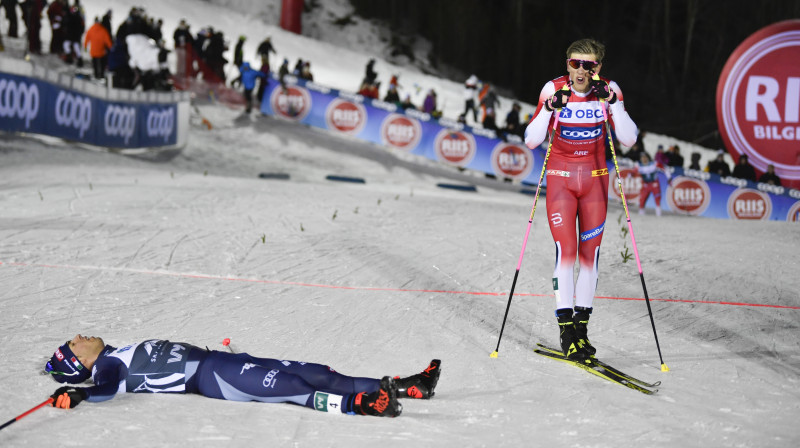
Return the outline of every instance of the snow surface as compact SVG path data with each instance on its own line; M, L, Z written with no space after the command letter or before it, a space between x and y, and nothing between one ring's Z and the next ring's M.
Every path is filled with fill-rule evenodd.
M215 128L193 127L187 149L172 159L152 160L96 151L51 138L3 135L0 151L0 424L45 400L58 384L38 373L57 345L77 333L100 336L113 346L159 337L222 349L222 338L231 338L233 349L263 356L325 363L346 374L376 376L417 373L431 358L442 358L443 372L436 395L431 401L404 400L404 415L394 419L330 415L287 404L236 403L191 396L127 394L101 404L86 403L73 410L41 409L0 432L0 446L314 446L357 446L795 447L800 443L796 422L800 414L800 298L799 227L785 222L745 222L674 216L631 216L663 356L671 371L662 373L637 267L619 254L631 248L621 205L610 203L591 335L602 359L645 380L663 382L657 395L648 397L532 353L536 342L557 343L551 279L554 253L541 198L497 359L492 359L533 200L516 188L312 128L207 104L199 109ZM174 14L225 17L212 4L175 1L157 3ZM86 8L127 10L122 1L83 0ZM437 182L477 184L477 194L440 189ZM362 176L367 184L326 182L327 174ZM298 36L304 50L325 53L332 48ZM290 180L258 179L261 172L290 174ZM136 1L149 10L156 2Z

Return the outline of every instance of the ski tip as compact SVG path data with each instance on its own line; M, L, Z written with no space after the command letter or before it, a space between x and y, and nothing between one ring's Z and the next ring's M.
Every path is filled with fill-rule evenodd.
M662 363L661 367L661 371L664 372L668 372L669 370L669 369L666 364Z
M491 358L498 358L498 353L497 351L493 351L490 355Z

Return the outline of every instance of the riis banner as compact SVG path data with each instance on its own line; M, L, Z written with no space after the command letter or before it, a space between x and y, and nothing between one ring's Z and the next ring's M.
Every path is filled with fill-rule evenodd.
M122 148L135 148L172 146L178 144L178 103L165 103L113 102L59 86L42 80L0 72L0 130L11 132L23 132L43 134L103 147Z
M494 131L468 127L455 121L443 118L438 120L417 110L403 110L392 103L369 99L359 95L339 91L287 75L285 89L272 77L261 103L261 112L267 114L325 129L432 159L442 163L486 173L501 178L510 178L535 186L540 174L546 147L531 152L518 136L509 136L505 141L499 138ZM800 191L728 178L721 179L715 175L678 169L670 182L662 175L661 183L662 209L677 213L708 217L737 219L800 220ZM621 166L620 171L626 198L635 210L642 179L632 167ZM609 197L620 197L615 182L610 182ZM609 161L608 166L613 181L617 179L613 162ZM655 207L651 197L646 206Z

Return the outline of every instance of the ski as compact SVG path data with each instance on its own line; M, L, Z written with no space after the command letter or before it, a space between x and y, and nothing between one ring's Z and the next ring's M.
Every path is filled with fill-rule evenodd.
M623 377L618 376L596 362L592 359L588 359L580 361L567 359L563 354L558 354L548 351L537 349L533 351L542 356L573 365L602 378L648 395L652 395L658 391L657 389L649 389L641 385L634 383Z
M658 387L661 383L661 381L657 381L653 383L649 383L627 374L597 358L592 358L592 361L614 374L627 380L643 386L651 388ZM537 346L541 349L555 354L562 355L563 351L547 346L537 342Z

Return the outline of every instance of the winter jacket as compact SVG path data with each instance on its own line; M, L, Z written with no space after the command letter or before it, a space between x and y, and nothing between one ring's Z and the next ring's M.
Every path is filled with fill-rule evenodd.
M85 35L84 44L84 49L89 48L89 53L92 58L101 58L105 56L113 45L111 38L107 30L100 22L95 22Z
M266 79L266 75L262 72L257 70L252 69L249 63L245 62L240 68L241 74L240 76L242 85L245 90L253 90L255 87L257 77L258 78Z

